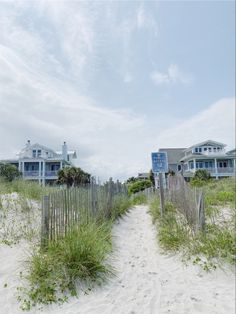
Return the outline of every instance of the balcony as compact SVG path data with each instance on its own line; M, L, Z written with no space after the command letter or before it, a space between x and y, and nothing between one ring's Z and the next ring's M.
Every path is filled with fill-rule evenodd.
M40 173L39 171L24 171L23 173L23 177L44 177L43 172ZM45 173L45 177L57 177L57 174L58 170L54 171L46 171Z
M198 168L194 170L195 169L185 169L184 172L184 176L191 177L194 175L195 171L200 170L204 170L208 171L212 176L220 175L218 176L235 176L236 174L236 169L232 167L217 167L217 173L215 167L211 167L213 168Z
M39 175L39 171L38 170L36 171L24 171L23 174L24 177L38 177Z
M45 173L45 177L53 177L57 176L58 170L54 171L46 171Z

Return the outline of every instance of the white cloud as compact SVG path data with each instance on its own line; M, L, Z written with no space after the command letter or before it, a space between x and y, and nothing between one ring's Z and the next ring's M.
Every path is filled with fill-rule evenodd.
M233 100L222 100L205 111L176 127L176 117L160 116L152 120L127 109L130 103L123 104L124 108L109 109L81 91L84 84L88 84L96 69L103 66L101 59L106 60L107 53L114 36L119 57L112 59L116 54L108 54L109 60L125 83L131 82L135 77L132 72L132 51L131 47L132 35L141 29L155 30L153 19L147 20L151 15L142 5L130 18L126 17L117 23L115 9L109 10L110 2L100 8L101 3L78 1L68 3L64 1L40 1L34 2L18 1L12 3L0 12L1 23L0 32L0 131L1 147L0 158L12 157L25 143L27 139L49 146L57 150L63 141L67 141L70 149L77 149L79 158L77 164L86 170L104 179L110 176L123 179L142 171L148 171L150 167L150 152L161 146L178 146L189 145L210 138L232 145L234 128L232 104ZM166 73L154 72L153 79L158 84L188 83L189 77L175 65L170 65ZM107 8L108 21L97 30L104 7ZM167 129L171 119L175 128ZM35 10L29 10L31 5Z
M174 64L170 64L170 65L168 68L166 73L160 72L161 71L156 71L152 72L150 76L153 82L157 85L162 85L173 84L177 83L188 84L192 82L192 77L188 74L184 72L180 69L178 65Z
M228 145L228 149L235 147L235 98L226 98L218 101L213 104L206 109L192 117L187 120L183 121L179 125L169 129L164 130L162 134L157 137L157 147L188 147L196 143L204 141L210 139L217 141L222 142Z

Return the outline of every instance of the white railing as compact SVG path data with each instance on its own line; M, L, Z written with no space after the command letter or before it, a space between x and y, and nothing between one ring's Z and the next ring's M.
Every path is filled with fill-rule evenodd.
M24 177L38 177L39 175L39 171L24 171L23 174Z
M58 170L56 171L47 171L45 172L45 176L48 177L57 176L57 174Z
M41 173L38 171L24 171L23 173L23 177L42 177L40 176L45 177L43 176L48 177L55 177L57 176L57 172L59 171L45 171L45 176L42 171Z

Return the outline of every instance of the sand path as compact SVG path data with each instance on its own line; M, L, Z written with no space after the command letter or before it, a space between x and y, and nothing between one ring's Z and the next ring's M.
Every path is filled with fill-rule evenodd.
M117 271L117 277L113 278L110 282L101 288L97 288L88 294L80 293L79 299L70 298L68 302L60 307L55 305L46 308L40 313L55 314L135 314L194 313L203 313L207 314L220 313L235 314L234 304L235 288L234 276L232 272L225 272L218 270L212 273L206 273L191 265L187 267L176 257L162 255L156 241L156 233L146 206L135 206L130 213L117 223L113 230L115 249L113 264ZM5 257L5 263L4 273L1 265L1 273L8 274L9 287L5 288L0 287L0 313L12 314L21 313L18 309L12 290L16 287L13 270L20 257L19 247L6 250L16 250L15 259L7 266L7 257Z

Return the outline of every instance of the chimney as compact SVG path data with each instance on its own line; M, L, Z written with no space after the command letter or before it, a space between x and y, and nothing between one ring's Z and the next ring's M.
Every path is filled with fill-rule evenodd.
M30 147L31 143L30 144L30 140L27 140L26 147Z
M67 152L68 154L67 145L65 141L62 146L62 156L63 160L67 161Z

